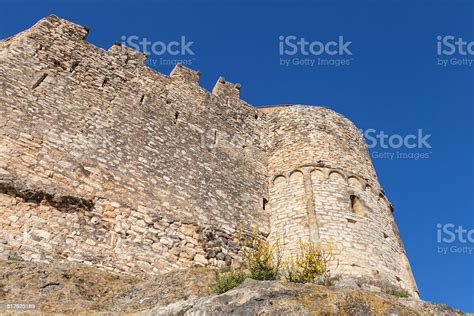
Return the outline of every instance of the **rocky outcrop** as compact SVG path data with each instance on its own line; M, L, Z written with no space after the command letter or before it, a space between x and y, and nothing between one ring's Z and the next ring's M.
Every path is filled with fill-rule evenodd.
M207 268L196 268L172 272L159 276L138 278L139 277L102 271L92 266L72 263L58 264L50 264L9 260L0 262L0 315L14 310L12 303L29 305L28 314L79 314L99 312L105 312L109 315L121 314L150 315L464 315L461 311L442 305L375 292L359 288L353 283L342 284L338 287L328 287L311 284L299 284L276 281L257 281L248 279L238 287L220 295L208 294L215 281L215 270Z
M0 315L17 310L32 313L43 313L75 315L91 312L129 313L146 309L151 309L155 306L167 305L177 301L192 299L204 295L215 279L213 270L202 268L196 268L164 274L158 277L147 276L139 277L103 271L89 265L73 263L54 263L54 264L8 260L0 260Z
M179 302L163 307L157 307L151 310L140 312L140 315L282 315L464 315L461 311L442 305L426 302L411 298L400 298L386 294L372 292L355 288L341 288L325 287L312 284L302 284L284 283L277 281L258 281L247 279L242 285L224 294Z

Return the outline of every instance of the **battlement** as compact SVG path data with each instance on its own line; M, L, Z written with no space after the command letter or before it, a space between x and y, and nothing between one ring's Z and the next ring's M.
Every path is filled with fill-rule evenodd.
M143 80L155 81L166 77L184 84L199 84L200 73L196 71L179 64L177 64L168 76L157 72L145 65L147 57L144 53L123 45L118 42L114 43L106 52L85 40L89 32L88 28L60 18L54 15L52 15L42 19L29 29L13 37L8 41L13 41L25 36L41 46L34 47L41 50L49 44L56 41L65 41L64 52L69 51L63 57L73 59L68 62L71 70L75 70L79 63L75 57L79 54L73 51L72 47L83 46L90 52L92 52L116 64L116 71L121 72L127 69L129 70L138 69L139 73ZM219 77L211 93L225 99L229 97L239 99L240 95L240 84L235 84L225 81L223 77ZM14 48L10 52L15 53ZM241 104L246 104L242 100ZM41 73L39 77L44 76Z
M240 96L240 87L241 87L239 83L233 84L235 83L226 82L224 78L225 77L220 77L214 86L212 93L216 95L227 99L227 98L231 97L232 98L239 98Z
M168 76L146 67L146 54L116 43L106 51L85 41L88 29L51 15L25 31L0 42L0 223L0 239L8 241L0 246L0 256L43 261L66 260L91 264L103 269L132 274L149 273L155 274L196 265L238 265L241 261L238 230L245 236L256 229L262 238L272 240L280 235L285 256L294 253L299 240L334 244L341 275L385 282L407 290L416 296L416 286L392 213L393 209L378 181L363 136L349 119L325 107L296 105L284 105L256 108L240 99L240 85L228 82L221 76L210 93L199 85L199 72L178 64Z
M195 71L180 64L177 64L174 68L170 74L170 77L173 79L191 82L194 83L199 84L200 75L200 71Z
M89 32L88 28L60 18L55 15L51 15L44 18L39 21L29 29L24 32L27 33L33 34L37 33L41 33L45 35L55 35L68 38L72 40L85 40Z

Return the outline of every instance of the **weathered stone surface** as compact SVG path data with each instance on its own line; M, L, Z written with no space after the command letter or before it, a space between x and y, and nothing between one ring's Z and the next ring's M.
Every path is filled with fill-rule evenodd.
M166 305L174 302L202 296L214 282L215 274L213 270L198 268L177 271L156 276L140 277L114 273L109 271L102 271L93 266L88 266L76 263L52 264L47 264L35 262L8 261L0 260L0 315L6 315L13 310L6 309L4 303L23 303L34 304L34 308L28 311L28 315L43 315L47 313L54 315L81 315L93 312L108 312L112 315L121 315L152 308L157 305Z
M139 312L138 315L375 315L465 315L462 311L451 308L445 305L434 304L416 299L404 299L385 294L366 291L359 289L337 289L308 284L304 285L300 284L284 283L273 281L257 281L248 279L238 287L220 295L216 295L175 302L167 306L159 306L152 309Z

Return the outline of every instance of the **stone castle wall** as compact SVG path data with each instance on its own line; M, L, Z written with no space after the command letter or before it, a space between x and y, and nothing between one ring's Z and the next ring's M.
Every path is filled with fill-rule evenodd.
M84 258L84 250L89 251L88 261L100 261L105 255L102 247L95 245L121 236L121 249L108 248L113 258L134 253L134 247L146 248L141 252L145 262L161 269L176 266L172 249L183 246L193 254L194 244L204 249L203 256L185 254L186 261L230 263L237 255L233 245L238 224L247 232L257 225L264 236L269 230L269 218L262 205L266 192L266 164L258 131L263 123L257 110L238 99L238 86L219 79L213 93L209 93L198 85L199 73L179 66L167 77L144 66L145 55L115 44L107 52L84 41L87 31L80 26L55 17L47 17L29 29L2 42L3 51L0 55L1 107L0 169L2 180L2 192L17 196L32 195L27 190L60 199L68 196L89 201L90 207L81 209L85 214L79 228L75 216L59 212L44 215L50 220L41 226L45 233L38 235L40 245L46 245L52 240L67 241L74 231L74 240L66 258ZM19 219L1 231L2 239L15 241L6 245L22 249L20 239L29 235L27 213L40 211L26 199L29 211L19 217L17 208L2 207L2 219L17 215ZM200 235L191 234L188 247L181 238L173 238L178 228L170 230L161 221L199 227ZM170 260L154 261L155 249L171 241L161 238L172 238L173 243L163 256L171 256ZM96 206L101 199L118 206L104 213ZM212 246L205 242L208 234L217 235ZM93 215L106 225L86 222ZM40 204L52 204L47 201L35 201ZM47 252L38 246L39 254Z
M30 29L0 42L0 251L2 257L44 261L61 260L78 261L114 271L132 273L158 273L195 265L222 265L240 262L238 233L249 234L255 227L262 236L275 240L279 234L285 253L295 253L298 240L332 243L339 265L337 273L383 281L416 292L416 286L391 211L391 206L380 187L363 138L353 124L341 115L322 107L292 106L255 108L239 99L240 86L219 78L211 93L199 86L199 73L178 65L168 77L144 66L146 55L116 44L106 51L85 42L87 31L79 25L52 16L42 20Z

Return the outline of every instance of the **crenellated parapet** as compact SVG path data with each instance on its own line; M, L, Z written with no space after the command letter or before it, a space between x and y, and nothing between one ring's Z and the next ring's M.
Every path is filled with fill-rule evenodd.
M29 29L8 39L8 43L1 43L0 48L4 45L12 48L10 57L26 58L25 55L34 56L40 56L37 54L48 54L48 48L62 42L59 56L48 56L49 60L43 60L43 68L39 71L32 68L26 76L30 78L29 86L37 88L47 76L49 81L53 81L51 77L63 71L71 73L88 70L87 79L93 79L101 85L113 85L114 81L110 78L124 78L115 81L117 82L127 83L127 72L133 72L135 76L141 76L142 86L140 90L145 91L150 90L150 86L144 86L171 79L177 85L182 84L183 89L190 89L189 84L196 87L196 92L220 97L226 100L230 97L244 106L247 104L239 99L240 84L235 84L225 81L223 77L219 78L212 91L208 92L199 85L200 73L178 63L168 76L160 73L146 66L147 55L141 52L117 42L105 51L86 41L86 37L89 32L88 28L52 15L41 20ZM95 70L87 69L93 61L103 59L103 65ZM86 49L91 56L82 55L80 47ZM109 68L106 74L101 74L105 68Z
M53 35L59 37L64 37L68 38L72 40L85 40L89 32L88 28L71 22L60 18L54 15L50 15L50 16L43 18L28 30L24 32L30 34L41 33L48 36Z
M223 78L225 77L220 77L214 86L212 92L213 94L221 97L226 99L231 98L239 98L240 96L240 89L241 87L239 83L234 83L228 82Z
M173 69L170 74L170 78L174 80L176 80L199 84L200 75L200 71L196 71L184 66L181 64L177 64Z

